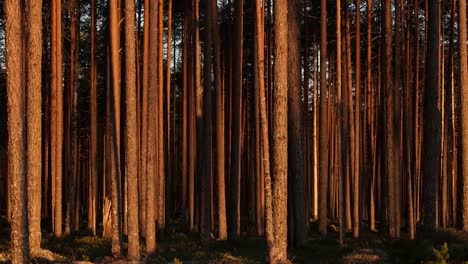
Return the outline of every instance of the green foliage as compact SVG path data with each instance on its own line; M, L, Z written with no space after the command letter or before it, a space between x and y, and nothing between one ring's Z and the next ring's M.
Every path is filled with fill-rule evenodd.
M431 261L428 263L441 264L445 264L449 263L450 256L449 252L448 245L445 241L444 243L440 249L440 250L436 248L433 248L434 256L435 254L436 259L435 261Z

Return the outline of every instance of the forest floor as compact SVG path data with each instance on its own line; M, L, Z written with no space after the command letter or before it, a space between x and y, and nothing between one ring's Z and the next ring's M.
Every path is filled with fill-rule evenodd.
M429 263L435 259L434 248L440 249L444 243L448 244L450 259L449 263L464 263L468 258L468 234L451 229L443 229L436 232L430 232L418 231L416 240L410 241L403 231L401 240L391 240L381 234L367 231L363 226L360 239L353 239L351 233L346 234L343 247L339 245L337 232L331 227L328 238L322 240L318 233L311 232L309 241L303 247L290 249L289 256L292 263ZM245 238L234 241L218 241L214 240L204 243L196 235L174 232L159 236L157 256L148 257L148 263L177 263L190 264L213 263L265 263L266 255L266 244L263 239ZM94 237L82 232L72 237L55 238L49 235L44 235L42 247L65 257L61 262L69 263L81 261L99 263L106 263L115 262L110 258L111 252L111 241L98 237ZM9 246L9 229L5 222L0 222L0 263L7 263ZM45 263L47 262L36 259L31 263Z

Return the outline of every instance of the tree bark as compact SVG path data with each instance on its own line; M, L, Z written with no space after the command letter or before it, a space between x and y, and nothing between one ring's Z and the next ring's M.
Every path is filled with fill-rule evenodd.
M127 179L128 197L128 260L136 260L140 259L139 242L138 213L138 179L137 177L138 169L137 165L138 161L137 149L138 144L137 137L137 128L136 89L136 60L135 56L136 52L135 39L135 4L134 0L125 0L125 8L124 12L125 18L125 67L126 73L125 80L126 96L125 94L126 106L126 124L125 175Z
M294 229L292 230L294 234L294 244L301 245L306 242L307 230L307 223L305 201L305 186L302 147L302 135L303 131L301 119L302 110L301 105L301 78L300 45L301 41L300 37L301 3L299 0L290 0L287 4L288 12L287 23L288 21L287 35L289 40L287 61L288 93L288 146L289 170L292 174L288 181L294 191L290 196L292 200L292 209L288 211L292 216L294 223Z
M225 188L225 161L224 116L224 93L221 81L221 76L220 41L218 23L218 8L216 0L211 0L212 16L213 45L214 51L214 64L215 86L215 90L216 96L215 100L216 108L216 136L217 172L218 206L218 219L219 231L218 235L220 240L227 239L226 207Z
M29 232L29 248L32 255L41 249L41 173L42 159L41 155L42 137L41 135L42 131L41 123L42 119L41 103L42 99L41 89L42 81L41 77L42 69L42 0L28 1L27 20L27 38L28 42L27 67L27 127L27 162L28 188L27 188Z
M321 29L320 59L320 129L319 133L320 139L320 154L321 156L319 168L320 177L319 182L320 185L319 196L320 201L319 206L319 231L324 238L327 234L327 215L328 205L327 201L328 185L328 163L329 161L328 156L329 148L328 133L327 96L328 91L327 86L327 18L327 12L326 10L327 0L321 0L321 20L320 24Z
M468 154L468 130L468 70L467 49L466 42L467 44L466 15L466 0L458 0L459 10L458 14L459 20L459 38L460 61L460 85L461 95L462 95L460 104L461 108L462 140L462 151L463 161L467 160ZM463 181L462 192L463 195L462 200L462 228L464 231L468 231L468 162L462 162L462 183Z
M233 66L233 80L232 119L232 149L231 158L230 193L231 200L230 204L231 210L229 221L229 237L234 239L239 237L240 233L240 220L241 182L241 160L242 156L241 149L241 124L242 119L241 115L242 103L242 82L243 52L243 17L244 7L243 0L236 0L234 9L235 15L234 21L235 27L234 37L235 41L233 51L233 57L234 61Z
M11 206L11 251L12 263L29 263L28 219L27 196L28 189L27 172L26 142L27 136L26 125L24 113L26 105L25 95L24 68L24 62L25 56L23 46L23 39L24 35L23 28L23 7L20 1L12 1L4 2L6 49L6 72L7 104L8 152L8 163L9 191Z
M157 172L156 168L157 164L156 156L157 144L156 120L157 104L157 54L156 52L158 36L157 20L158 12L158 7L156 1L145 0L145 28L147 36L144 45L144 56L148 61L147 66L143 65L146 72L147 78L148 111L147 114L147 142L146 153L147 157L146 186L146 254L152 254L156 249L155 204L155 181ZM145 77L142 82L146 83ZM144 71L143 75L146 76Z
M277 0L274 7L275 29L275 68L274 73L275 77L273 93L273 105L272 156L272 209L274 233L274 241L271 248L270 258L270 263L274 264L287 262L287 201L288 157L288 131L287 127L288 113L288 68L288 2L285 0Z
M121 255L121 240L122 234L120 216L121 211L120 194L120 132L120 88L121 90L120 56L119 52L120 48L120 34L118 0L110 0L109 8L110 20L110 42L111 64L112 87L111 92L113 100L111 102L111 115L110 148L110 160L112 160L110 168L111 172L111 192L112 224L112 254L117 257Z
M423 137L424 143L422 147L423 177L424 182L423 195L424 224L427 228L432 229L438 228L437 213L437 202L436 198L437 186L436 182L440 172L440 167L441 115L438 106L438 91L440 76L439 68L440 22L440 2L437 0L429 0L429 18L427 32L428 34L425 73L425 79L423 117L424 118Z

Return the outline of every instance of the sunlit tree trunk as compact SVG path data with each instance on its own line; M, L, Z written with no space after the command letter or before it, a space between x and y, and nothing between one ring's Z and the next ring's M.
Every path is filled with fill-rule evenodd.
M272 216L274 232L272 247L270 249L270 263L274 264L287 262L287 222L288 160L288 131L287 127L288 113L288 42L288 2L285 0L277 0L274 7L275 43L275 68L274 73L275 77L273 93L273 110L272 151Z
M42 119L41 112L42 114L41 104L42 98L41 89L42 79L41 80L42 69L42 0L28 1L27 12L27 38L28 42L27 65L27 123L27 181L28 218L29 230L29 245L30 253L33 255L39 251L41 247L41 174L42 159L41 155L42 137L41 135L42 131L41 123Z
M88 228L92 230L93 234L96 235L96 228L98 189L98 164L97 160L98 156L97 143L98 145L97 132L97 118L98 120L97 111L97 78L96 55L96 0L91 0L91 47L90 51L91 55L90 76L90 151L89 155L90 175L89 179L90 183L90 195L88 198L90 202L88 213Z
M110 24L110 45L111 65L112 87L111 92L112 96L111 105L111 114L110 149L111 150L109 154L111 162L110 170L111 178L111 184L112 232L112 254L115 256L121 256L121 242L122 232L120 218L121 209L120 202L120 151L120 91L121 87L120 58L120 34L118 0L110 0L109 6Z
M8 157L9 191L11 206L11 260L14 264L25 263L29 263L28 218L27 197L28 193L27 170L27 162L31 157L26 157L26 142L27 138L26 127L26 122L24 114L26 106L24 71L25 56L23 46L23 40L24 34L23 23L24 7L20 1L5 1L4 12L5 16L6 68L7 77L6 81L7 95L7 115L8 121L7 126L8 132ZM31 91L37 93L37 87ZM27 84L32 84L30 79ZM28 28L29 33L32 28Z
M462 152L463 160L467 160L468 154L468 132L468 68L467 49L466 42L467 44L466 15L466 0L458 0L458 6L459 10L458 14L459 20L459 39L460 61L460 88L462 97L460 102L461 108L462 140ZM462 197L462 228L464 231L468 231L468 162L462 162L462 180L463 184Z
M328 155L329 151L328 132L327 97L328 90L327 86L327 14L326 10L327 0L321 0L321 18L320 27L321 33L320 37L321 41L320 46L320 130L319 134L320 138L320 156L321 154L319 169L319 183L320 187L319 194L319 232L325 237L327 233L327 215L328 205L327 201L328 187Z
M221 81L221 70L220 45L221 43L219 35L218 20L218 8L216 0L211 0L213 41L214 55L215 96L216 114L216 170L217 174L218 206L218 219L219 231L218 235L220 240L225 240L227 236L226 209L225 186L225 160L224 117L224 92Z
M125 94L126 106L126 115L125 162L125 177L127 178L128 198L128 259L132 260L136 260L140 259L139 241L138 214L138 183L137 174L138 170L137 163L138 163L137 148L138 143L137 138L137 128L136 89L136 66L135 25L135 4L134 0L125 0L125 7L124 11L125 17L125 68L126 72L125 79L126 96Z
M156 215L157 221L157 228L163 230L165 227L165 153L164 130L164 93L163 70L163 4L163 0L159 0L158 3L158 50L157 48L158 56L158 111L156 112L158 117L158 124L157 131L159 131L158 136L158 155L157 153L158 161L158 172L156 188L156 193L157 200L156 207L157 211Z
M156 131L157 93L157 55L156 48L158 37L157 19L158 13L158 7L156 1L145 0L145 28L147 36L144 42L144 58L149 62L144 67L144 77L146 72L147 79L143 78L143 82L147 85L147 122L147 142L146 153L147 157L146 186L146 233L145 237L146 241L146 254L152 254L156 249L155 202L155 183L157 172L157 162L156 158L157 144L157 133L162 131Z
M53 158L51 159L53 187L53 229L55 237L60 237L62 234L62 161L63 127L63 97L62 74L62 40L61 33L62 29L61 22L61 0L52 0L51 19L51 50L52 58L51 69L52 67L51 76L52 81L51 90L52 95L51 98L51 153Z

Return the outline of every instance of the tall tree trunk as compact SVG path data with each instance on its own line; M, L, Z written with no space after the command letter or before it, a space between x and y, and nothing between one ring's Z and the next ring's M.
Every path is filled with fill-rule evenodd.
M268 255L270 260L274 259L272 247L274 242L273 216L272 203L272 183L270 173L270 156L268 122L266 92L264 82L264 26L263 22L260 18L262 11L259 1L255 1L256 5L255 7L256 11L256 19L255 36L257 37L256 41L257 65L256 73L258 76L258 83L260 110L260 120L262 147L262 157L264 177L265 193L265 215L266 225L265 229L268 248Z
M91 50L90 81L91 79L90 88L90 151L89 155L90 175L90 197L89 195L90 204L88 212L88 228L91 229L93 234L96 235L97 201L98 197L98 153L97 146L98 142L97 135L97 119L98 121L97 112L97 78L96 55L96 0L91 0Z
M172 4L172 0L168 1L167 17L168 21L167 32L167 45L166 78L166 108L166 115L167 137L166 142L167 146L166 161L167 181L168 179L169 183L165 185L170 188L170 182L172 182L174 180L172 168L173 159L172 154L174 152L173 147L171 143L171 74L172 52ZM172 201L170 197L174 198L171 193L169 188L169 192L167 193L168 199L172 204ZM172 208L172 206L168 206L168 208L163 212L165 216L165 212ZM175 119L175 112L174 117ZM175 99L174 102L175 105Z
M461 134L462 142L462 152L463 160L466 160L468 156L468 88L468 59L466 42L467 44L466 15L466 0L458 0L459 10L458 14L459 20L459 35L460 65L460 88L462 97L460 102L461 108L461 112L462 136ZM463 184L462 195L463 193L462 202L462 228L464 231L468 231L468 162L462 162L462 180Z
M396 237L395 218L395 205L397 197L395 197L395 178L398 173L396 170L396 161L398 157L397 152L395 117L395 105L393 75L392 59L393 55L392 48L392 27L391 4L391 0L386 0L384 8L385 30L384 61L385 59L385 71L384 75L385 81L385 96L386 100L385 105L385 119L386 133L385 137L386 147L386 168L387 186L388 192L387 196L388 204L388 220L390 237L394 238Z
M274 7L275 29L275 68L274 73L275 77L273 93L273 103L272 158L272 210L274 233L270 256L271 256L270 263L274 264L287 262L287 208L288 160L288 131L287 127L288 113L288 51L288 2L285 0L277 0Z
M111 92L113 100L111 102L111 118L110 145L111 164L110 168L111 172L111 192L112 224L112 254L115 256L121 256L121 238L122 234L120 216L121 210L120 197L120 132L120 91L121 87L120 58L120 34L118 0L110 0L109 8L110 16L110 42L111 64L112 87Z
M211 77L212 73L212 33L213 35L212 26L212 15L211 0L205 0L205 8L206 20L204 40L204 61L203 65L204 75L203 82L204 80L203 97L203 140L204 144L203 149L204 154L202 160L203 164L203 171L201 183L201 211L202 209L201 216L202 219L201 224L201 236L203 240L209 240L211 231L211 219L210 214L212 209L211 206L211 190L212 166L212 104L212 81Z
M125 68L126 72L125 81L126 95L125 93L126 107L126 123L125 172L125 176L127 180L128 196L128 260L136 260L140 259L139 242L138 213L138 180L137 175L138 169L137 165L138 161L137 150L138 143L137 138L137 128L136 89L136 66L135 25L135 4L134 0L125 0L125 59Z
M183 37L182 60L182 106L181 137L181 148L182 162L181 166L182 180L181 186L182 190L181 195L181 207L183 216L185 216L187 209L187 191L188 169L187 162L188 164L188 148L187 144L188 140L187 132L188 128L187 126L188 120L187 103L188 105L188 91L189 87L188 78L188 67L189 69L188 60L188 53L190 46L189 31L189 11L187 6L188 0L185 0L184 7Z
M157 173L156 147L157 137L156 127L157 97L157 54L156 52L158 36L157 20L158 12L158 7L156 1L145 0L145 10L144 14L145 18L145 31L147 36L144 42L144 57L148 62L144 67L143 81L147 86L147 101L148 108L146 125L147 140L146 153L147 157L146 186L146 254L152 254L156 249L155 204L155 181Z
M27 115L27 164L28 186L27 190L28 208L29 240L29 245L30 253L33 255L39 251L41 247L41 173L42 159L41 155L42 137L41 135L42 131L41 103L42 99L41 89L42 79L41 80L42 69L42 0L28 1L27 14L27 25L28 55L27 62Z
M355 108L354 112L355 118L354 117L355 122L354 126L355 130L355 146L353 155L355 160L354 166L353 179L353 238L359 238L360 216L360 179L361 167L360 150L361 146L360 142L360 129L361 125L360 122L361 102L360 93L361 87L360 83L361 67L361 63L360 48L361 50L360 41L360 0L355 0L356 8L356 37L355 50L356 54L355 61Z
M163 230L165 227L165 153L164 130L164 93L163 70L163 0L159 0L158 5L158 51L157 49L158 55L158 111L156 112L158 116L158 125L157 129L159 138L158 139L158 155L157 153L158 161L158 172L156 188L157 201L156 206L157 211L156 215L157 221L157 228Z
M436 193L438 189L436 182L440 172L440 163L441 117L438 105L439 69L440 22L440 1L436 0L429 0L429 18L427 32L428 36L427 43L427 48L425 72L425 80L423 116L424 118L423 137L424 141L422 153L424 185L423 193L424 203L424 223L428 228L433 229L438 228L437 212L437 206Z
M289 41L287 63L288 73L288 120L288 146L289 170L292 174L288 181L294 191L290 196L292 199L292 212L290 209L294 223L294 239L293 243L297 245L301 245L306 242L307 234L307 223L305 201L305 186L302 147L302 126L301 117L302 113L301 102L301 77L300 44L301 4L300 0L290 0L288 3L288 15L287 19L288 25L287 32Z
M8 151L8 164L9 192L12 212L11 217L11 251L12 263L29 263L28 222L27 193L28 182L27 181L27 161L32 157L26 157L26 142L27 138L24 112L26 106L24 74L24 62L25 56L23 46L24 29L23 28L23 8L21 1L5 1L4 12L5 16L6 68L7 107ZM33 93L37 92L37 86L32 88ZM33 83L30 79L27 84L35 84ZM28 33L32 30L28 27ZM40 155L40 152L35 155Z
M215 88L216 120L216 137L217 171L218 203L218 211L219 239L223 240L227 239L226 207L225 188L225 162L224 115L224 92L221 81L221 70L220 45L221 43L219 35L217 1L215 0L211 0L212 16L213 45L214 51L214 66Z
M76 144L77 140L78 118L77 106L78 86L78 68L79 64L78 57L79 25L78 27L79 15L79 4L78 0L72 0L69 7L70 17L70 63L69 90L68 121L69 127L67 128L69 144L67 147L68 157L67 166L65 170L67 171L67 203L65 225L65 234L70 235L73 229L75 216L74 215L75 210L76 180L77 178L76 169L78 165L76 157L78 156Z
M327 201L328 185L328 161L329 163L328 155L329 149L328 132L327 97L328 90L327 87L327 22L327 14L326 10L327 0L321 0L321 19L320 26L321 33L320 37L321 41L320 48L320 130L319 134L320 138L320 152L321 156L319 169L320 177L319 182L320 186L319 195L319 230L323 237L327 235L327 215L328 205Z
M61 33L62 29L61 20L61 0L52 0L51 23L52 24L51 31L51 52L52 56L51 73L52 84L51 88L52 92L51 101L52 101L51 114L51 126L54 126L51 130L51 147L53 158L51 159L52 163L52 167L53 189L54 193L53 198L53 225L54 235L58 237L62 236L62 157L63 135L63 97L62 74L62 40Z
M336 176L338 185L337 192L339 197L338 201L339 213L338 211L339 233L339 241L340 245L343 245L343 239L344 227L343 222L344 210L343 195L344 197L343 186L343 155L344 157L342 134L344 120L343 115L342 82L342 75L341 71L342 67L342 53L341 46L342 48L341 19L341 1L337 0L336 5L336 76L336 87L337 95L335 120L336 124L335 153L335 157L334 161L335 165L334 171Z
M233 54L234 61L233 66L233 78L232 121L232 149L231 158L230 193L231 202L230 205L231 209L229 225L230 231L229 237L236 238L240 236L240 207L241 195L240 191L241 181L241 159L242 155L241 150L241 129L242 89L243 46L243 0L236 0L234 9L235 15L234 21L235 27L234 37L235 41L234 45Z

